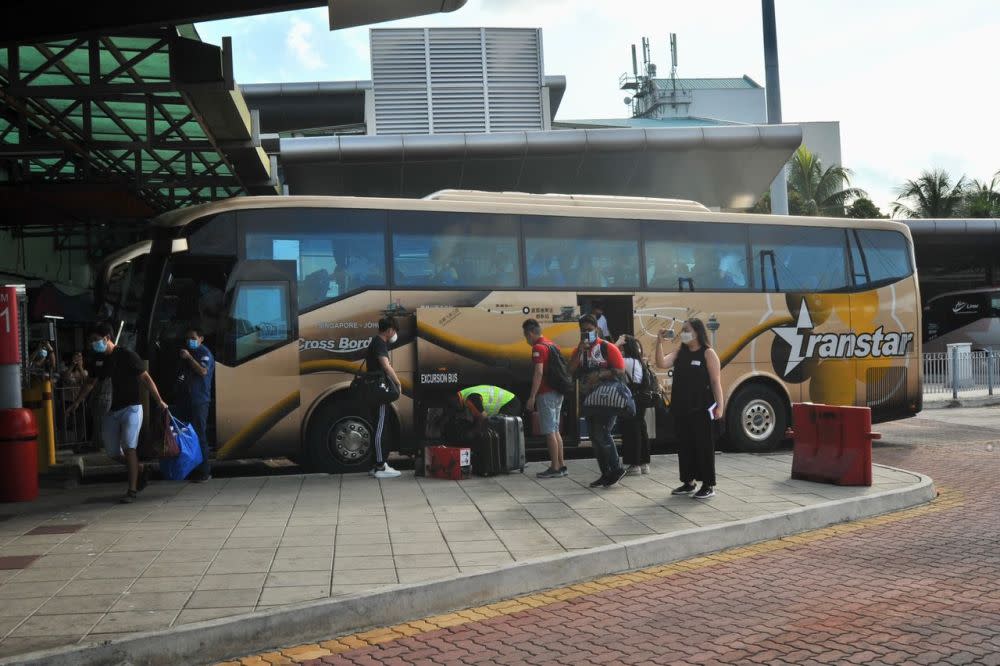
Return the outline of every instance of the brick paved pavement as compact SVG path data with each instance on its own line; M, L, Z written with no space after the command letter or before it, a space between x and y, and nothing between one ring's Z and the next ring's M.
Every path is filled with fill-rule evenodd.
M462 612L242 660L244 664L332 663L337 664L630 664L713 663L1000 664L1000 414L995 407L996 419L983 419L984 412L969 410L978 426L962 426L958 411L880 426L886 437L876 450L876 461L928 474L946 491L932 505L697 559Z

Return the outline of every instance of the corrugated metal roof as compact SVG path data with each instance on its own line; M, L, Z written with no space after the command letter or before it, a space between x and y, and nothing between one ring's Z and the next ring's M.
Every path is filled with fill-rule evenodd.
M705 90L728 89L758 89L763 88L747 75L740 78L676 78L677 90ZM669 79L653 79L656 86L659 90L672 89L674 83Z

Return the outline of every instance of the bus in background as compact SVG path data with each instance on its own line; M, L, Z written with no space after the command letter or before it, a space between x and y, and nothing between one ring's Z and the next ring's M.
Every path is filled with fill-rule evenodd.
M949 343L971 343L973 351L985 351L1000 352L1000 287L988 287L942 294L929 299L924 309L924 352L945 352Z
M619 197L443 191L422 200L335 197L244 197L173 211L154 221L150 245L125 250L101 272L106 311L145 359L160 387L172 385L182 337L190 324L200 325L217 358L215 420L219 458L290 456L314 469L335 472L366 470L373 435L368 412L347 391L379 318L392 313L401 325L391 356L405 394L392 408L391 449L411 453L423 435L427 410L439 406L460 387L488 383L526 394L530 355L521 335L521 322L530 316L542 322L544 334L570 353L578 343L577 317L600 301L614 336L633 333L651 355L659 329L679 330L683 320L697 315L706 322L723 364L727 428L731 444L739 450L768 450L782 440L793 401L871 406L875 421L911 416L921 409L919 295L908 228L896 222L716 214L695 202ZM563 409L566 442L578 441L578 400L568 399ZM670 372L659 376L669 389Z

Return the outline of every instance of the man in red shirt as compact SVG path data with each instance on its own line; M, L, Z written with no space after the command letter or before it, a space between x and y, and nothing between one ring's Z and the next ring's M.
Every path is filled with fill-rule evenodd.
M553 361L549 355L561 353L554 343L543 336L539 322L534 319L527 319L522 326L525 340L532 348L533 369L531 390L527 405L528 411L535 411L536 407L539 414L539 434L545 435L551 461L549 468L536 474L538 478L551 478L564 477L568 475L563 456L563 443L559 427L563 395L552 387L546 379L551 370L550 365Z
M580 390L582 400L603 382L624 380L624 359L615 345L601 339L596 318L592 315L585 315L579 319L581 341L569 367L581 380ZM616 485L627 473L622 465L611 434L617 418L614 414L597 413L587 417L590 438L602 475L591 483L589 487L610 487Z

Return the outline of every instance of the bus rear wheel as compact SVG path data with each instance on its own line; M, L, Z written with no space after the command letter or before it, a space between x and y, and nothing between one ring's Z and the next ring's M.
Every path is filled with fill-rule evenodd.
M305 456L309 470L334 474L365 471L370 467L374 442L374 427L369 418L359 415L365 412L360 404L345 401L327 400L317 408L308 423L305 438Z
M738 390L731 400L726 413L728 437L730 443L735 450L746 452L758 452L774 450L782 440L787 426L787 411L784 399L772 388L759 384L750 384Z

